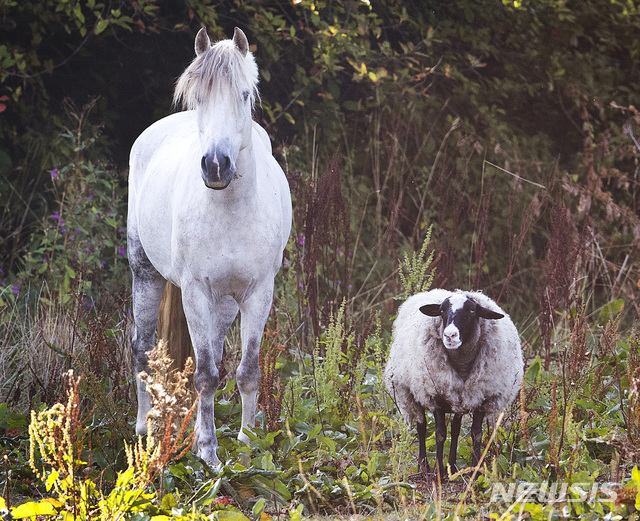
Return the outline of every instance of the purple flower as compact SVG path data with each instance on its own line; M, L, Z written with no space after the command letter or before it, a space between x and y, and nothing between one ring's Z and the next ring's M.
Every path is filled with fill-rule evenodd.
M58 221L58 225L59 227L63 227L64 223L64 219L61 216L58 210L56 210L50 217ZM66 232L66 229L62 228L61 232Z
M93 198L93 194L89 194L88 197L89 200L92 200Z
M123 228L119 228L118 231L120 233L124 233L124 229Z
M76 228L75 231L79 233L83 231L82 230L81 228Z
M13 291L14 295L18 295L19 293L19 286L17 285L13 285Z
M43 257L42 262L44 263L48 263L48 259L47 257Z
M100 261L100 267L102 268L106 267L104 265L104 261Z
M57 168L55 168L51 170L50 173L52 179L58 179L59 177L59 172Z
M305 244L305 237L306 236L302 235L299 242L301 246Z
M118 255L124 256L126 252L125 253L125 248L122 246L120 246L118 250Z

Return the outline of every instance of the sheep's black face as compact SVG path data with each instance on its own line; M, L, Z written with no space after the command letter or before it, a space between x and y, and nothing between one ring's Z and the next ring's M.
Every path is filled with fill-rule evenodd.
M490 319L499 319L504 317L504 315L490 310L478 304L474 300L462 295L455 294L449 297L440 304L431 304L420 307L420 311L426 315L434 317L441 316L443 323L443 327L442 340L445 347L452 350L458 348L476 335L479 318Z

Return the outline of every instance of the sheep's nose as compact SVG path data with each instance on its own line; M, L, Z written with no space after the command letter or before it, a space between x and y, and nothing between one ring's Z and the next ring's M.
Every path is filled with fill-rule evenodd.
M443 332L443 343L447 349L457 349L461 344L460 332L456 326L452 324L448 325Z
M457 330L453 330L451 331L445 331L444 334L447 339L452 340L457 340L459 336L459 332Z

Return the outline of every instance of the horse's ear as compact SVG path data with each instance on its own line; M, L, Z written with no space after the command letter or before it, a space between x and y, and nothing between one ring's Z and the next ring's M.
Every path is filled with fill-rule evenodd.
M199 56L208 50L211 46L211 42L207 33L206 28L202 27L197 34L195 41L195 51L197 56Z
M233 40L237 48L239 49L243 56L246 56L249 49L249 44L246 36L244 32L239 28L235 26Z

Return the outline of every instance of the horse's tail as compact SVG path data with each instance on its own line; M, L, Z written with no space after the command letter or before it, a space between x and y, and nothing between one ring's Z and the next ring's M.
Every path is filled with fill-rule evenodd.
M167 343L169 354L174 360L173 368L183 370L187 358L191 356L195 364L194 353L189 334L185 315L183 310L181 292L180 288L167 281L160 306L158 325L158 339L164 339Z

